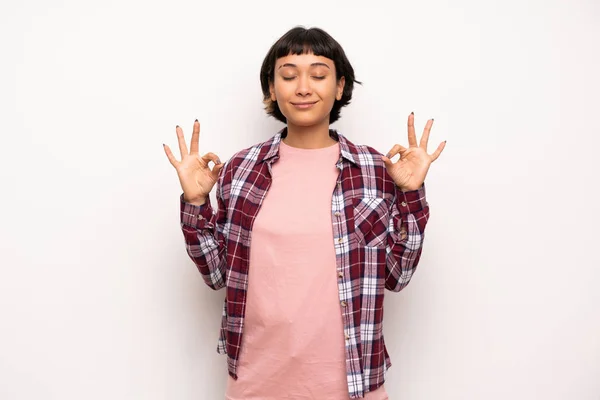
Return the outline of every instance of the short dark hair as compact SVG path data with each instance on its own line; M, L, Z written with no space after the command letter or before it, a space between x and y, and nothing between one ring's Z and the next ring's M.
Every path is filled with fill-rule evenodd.
M339 119L341 108L349 104L352 97L354 83L362 84L355 79L354 71L342 47L335 39L322 29L315 27L308 29L298 25L287 32L273 44L264 59L260 73L260 78L263 95L263 101L267 113L282 122L286 123L286 118L279 109L277 102L271 100L269 84L274 82L274 70L277 59L292 54L297 55L301 54L312 53L317 56L323 56L334 61L336 72L336 81L340 80L342 76L345 77L345 84L341 99L335 101L331 111L329 120L330 124Z

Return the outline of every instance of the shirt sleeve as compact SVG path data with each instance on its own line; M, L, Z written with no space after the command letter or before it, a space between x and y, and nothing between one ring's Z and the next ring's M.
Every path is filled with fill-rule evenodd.
M425 184L418 189L410 191L403 191L396 186L394 199L391 208L390 223L388 234L385 288L391 291L398 292L408 284L418 264L421 255L424 239L425 228L429 217L429 206L426 200Z
M200 206L194 205L185 201L182 193L180 197L180 223L183 234L188 255L195 264L202 276L205 282L211 289L216 290L223 288L226 284L226 238L224 232L227 216L227 200L223 193L223 186L228 164L221 169L217 184L216 196L218 204L218 210L214 211L209 196L204 204Z

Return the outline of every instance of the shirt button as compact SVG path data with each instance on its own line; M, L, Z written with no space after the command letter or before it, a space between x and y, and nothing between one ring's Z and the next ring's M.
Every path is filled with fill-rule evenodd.
M343 272L339 271L341 272L338 272L338 276L339 278L343 278Z
M403 201L401 204L404 208L405 207L407 206L407 203Z
M348 340L351 338L349 336L346 332L345 337L345 339Z
M406 238L407 234L406 230L403 227L400 231L401 238L404 239Z
M342 301L341 303L342 307L346 307L347 305L346 301Z
M340 189L342 186L342 184L340 180L337 184L337 185Z
M202 215L198 215L197 219L198 217L198 220L202 220L203 218L203 216Z
M333 214L337 217L338 217L342 214L338 211L337 211Z
M338 243L342 243L343 242L343 238L339 237L341 238L338 238Z

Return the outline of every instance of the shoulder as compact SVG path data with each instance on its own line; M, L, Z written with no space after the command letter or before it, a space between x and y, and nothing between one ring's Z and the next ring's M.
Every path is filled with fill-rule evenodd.
M238 167L241 165L252 166L264 159L272 148L274 143L274 137L267 140L253 145L249 147L243 149L233 154L231 158L227 162L233 167Z
M365 144L359 144L351 142L347 137L343 137L344 146L354 159L356 164L361 167L361 169L367 172L374 167L381 168L385 168L385 164L381 158L383 154L373 147Z
M252 170L273 151L275 145L279 139L278 133L267 140L253 145L238 151L231 156L226 162L222 170L225 181L231 180L242 171L247 171Z
M353 156L356 164L360 169L360 179L362 190L366 193L378 193L378 195L384 197L393 195L395 191L395 187L392 179L389 175L382 158L382 153L373 147L365 144L356 144L346 139L346 142L349 153Z
M381 158L383 154L371 146L358 144L360 145L356 145L357 151L360 156L360 161L366 161L360 164L365 164L371 165L384 166L384 162Z

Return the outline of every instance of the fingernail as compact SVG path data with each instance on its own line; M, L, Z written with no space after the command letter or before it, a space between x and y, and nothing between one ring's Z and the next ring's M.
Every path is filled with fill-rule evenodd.
M414 112L411 112L411 115L414 115Z
M195 122L198 122L198 119L195 119Z
M432 123L434 120L434 118L432 118Z
M386 157L389 158L390 154L388 154L390 153L386 154Z
M220 159L217 159L217 164L221 164L221 163Z
M162 143L163 147L165 146L164 142L163 145Z
M180 127L178 126L180 125L176 125L176 128Z
M445 139L444 143L448 142L446 141Z

